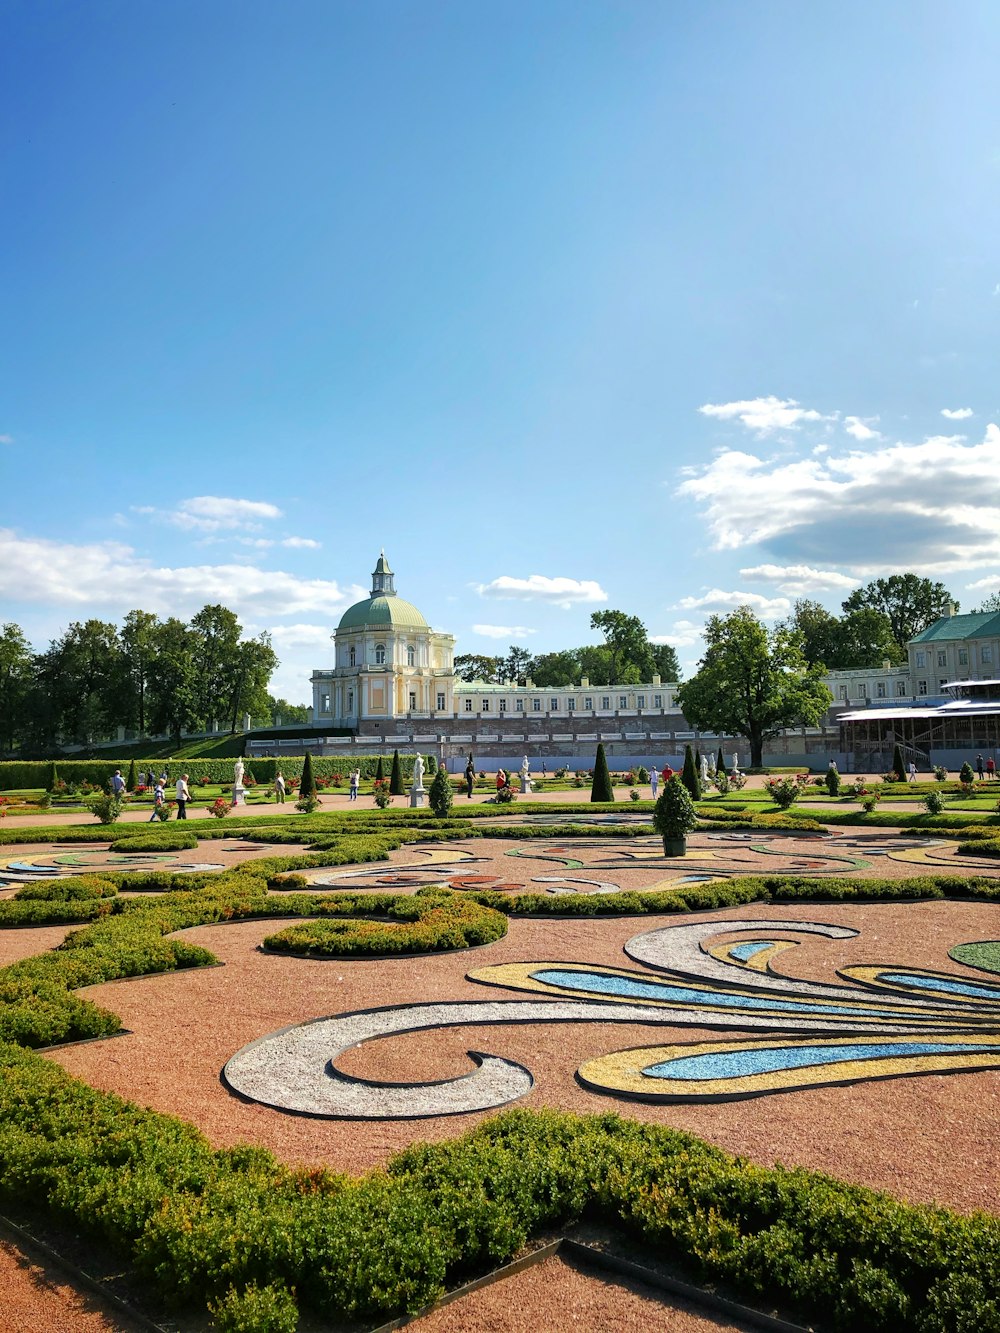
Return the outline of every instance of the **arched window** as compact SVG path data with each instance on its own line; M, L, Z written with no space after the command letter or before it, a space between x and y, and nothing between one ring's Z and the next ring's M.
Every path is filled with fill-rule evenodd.
M375 658L376 664L381 665L385 664L386 656L386 651L384 643L378 643L375 648Z
M415 664L415 650L413 646L407 646L407 665L412 668Z
M349 665L352 667L356 666L356 648L352 645L349 651Z

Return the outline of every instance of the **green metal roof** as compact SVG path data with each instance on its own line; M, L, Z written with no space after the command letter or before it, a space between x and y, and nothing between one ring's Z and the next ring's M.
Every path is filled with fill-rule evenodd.
M1000 612L962 614L942 617L910 641L915 643L1000 637Z
M339 622L338 631L374 627L428 629L428 623L416 607L398 596L378 594L365 599L348 608Z

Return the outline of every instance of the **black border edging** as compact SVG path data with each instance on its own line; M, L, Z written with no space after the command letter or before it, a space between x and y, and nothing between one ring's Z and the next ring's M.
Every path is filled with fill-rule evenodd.
M706 1288L690 1284L611 1253L606 1252L564 1235L481 1277L448 1292L438 1301L411 1314L399 1316L376 1327L367 1329L365 1333L391 1333L477 1291L503 1281L551 1257L561 1254L585 1267L601 1270L620 1278L627 1277L711 1311L728 1316L772 1333L813 1333L812 1327L793 1323L743 1305Z
M33 1235L4 1215L0 1213L0 1232L6 1231L29 1252L33 1250L65 1273L88 1291L110 1305L121 1314L151 1333L167 1333L166 1329L135 1309L98 1280L92 1277L77 1265L63 1256L49 1244Z

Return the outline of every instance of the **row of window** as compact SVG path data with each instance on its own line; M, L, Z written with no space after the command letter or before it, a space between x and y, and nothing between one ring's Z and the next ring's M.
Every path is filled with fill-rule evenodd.
M386 648L384 642L375 645L375 665L386 665ZM415 666L415 650L414 646L408 646L406 652L407 666L411 667ZM349 650L349 666L354 668L357 664L356 647L352 645Z
M992 664L992 644L980 644L978 650L981 664ZM957 663L959 667L967 667L969 663L969 649L960 647L957 651ZM928 654L923 650L915 650L915 667L920 668L926 667ZM937 650L936 654L937 666L941 668L948 668L947 650Z
M900 678L895 681L895 693L897 697L905 697L907 693L907 684L905 679ZM876 698L887 698L887 691L886 682L880 680L876 685ZM860 698L868 698L867 684L859 681L856 686L856 695ZM839 698L845 702L848 698L848 684L840 684L839 689ZM925 688L923 692L926 693L926 681Z
M560 711L560 699L554 698L547 701L548 711ZM531 711L538 712L543 711L543 699L533 697ZM611 711L611 696L602 696L600 708L605 711ZM491 711L492 705L490 699L481 699L480 712L487 713ZM594 698L588 695L584 700L584 711L594 711ZM635 707L641 709L646 707L646 695L637 695ZM473 713L473 699L467 697L464 701L464 712ZM617 708L624 709L628 707L627 696L618 696ZM653 708L662 709L662 695L653 695ZM577 702L574 697L566 700L567 711L575 711ZM521 712L525 711L523 698L516 698L515 703L515 711ZM507 700L502 698L498 702L498 711L502 713L507 711ZM443 702L439 702L439 708L443 708ZM439 701L444 698L439 694Z

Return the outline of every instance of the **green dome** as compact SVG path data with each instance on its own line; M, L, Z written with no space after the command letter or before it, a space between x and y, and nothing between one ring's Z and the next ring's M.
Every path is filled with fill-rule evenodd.
M413 629L429 629L426 620L416 607L398 596L380 594L371 596L349 607L339 622L338 632L367 627L379 627Z

